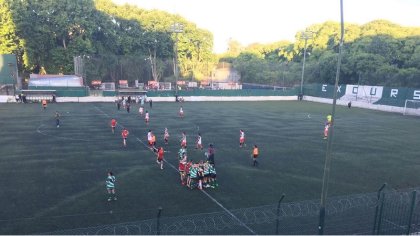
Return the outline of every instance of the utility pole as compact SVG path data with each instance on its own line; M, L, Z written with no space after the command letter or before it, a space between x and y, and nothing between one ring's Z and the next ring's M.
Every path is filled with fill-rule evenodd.
M304 47L304 53L302 69L301 78L300 92L300 96L303 96L303 86L304 76L305 66L307 50L307 40L313 38L313 36L314 32L310 31L306 31L302 33L301 38L305 40Z
M177 84L179 76L178 57L178 49L177 45L178 41L178 33L182 33L183 31L184 26L182 24L175 22L177 23L172 24L170 28L170 30L171 32L176 34L174 48L174 64L175 82L175 94L177 97L178 93L178 86Z
M344 37L344 29L343 6L343 0L340 0L341 27L341 34L339 46L339 50L335 82L333 100L332 110L331 117L331 126L329 129L327 144L326 156L325 160L322 187L320 207L320 211L318 229L318 234L320 235L324 234L325 218L326 199L327 199L328 188L331 163L332 155L331 157L332 147L332 143L334 131L335 121L335 114L337 95L338 86L340 71L341 66L342 52Z

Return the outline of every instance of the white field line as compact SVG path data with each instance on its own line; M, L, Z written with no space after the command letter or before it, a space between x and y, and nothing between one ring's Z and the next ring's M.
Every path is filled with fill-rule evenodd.
M206 195L206 196L220 207L234 219L242 226L246 228L251 234L256 235L256 233L243 222L230 211L226 208L219 202L208 193L204 190L202 190L200 191ZM141 143L149 150L152 152L153 152L141 139L134 135L135 138ZM177 172L178 172L178 169L170 163L165 160L167 159L164 159L164 162L167 164ZM96 109L109 118L111 117L99 108L95 106ZM120 126L123 128L125 127L119 123L116 124Z

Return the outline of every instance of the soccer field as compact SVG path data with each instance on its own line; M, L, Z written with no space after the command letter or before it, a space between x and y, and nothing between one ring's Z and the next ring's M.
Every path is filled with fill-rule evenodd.
M1 190L0 234L30 234L135 221L156 218L158 206L163 208L162 216L167 217L226 211L276 203L282 194L286 194L285 202L290 202L320 198L324 163L327 141L323 139L323 129L326 116L331 110L331 105L293 101L272 101L268 102L213 102L153 103L153 108L146 107L150 114L150 124L146 126L144 120L139 117L137 104L133 105L129 114L124 110L117 110L114 103L66 103L50 104L44 112L39 104L1 104L0 109L1 136L0 140ZM418 159L420 126L420 118L356 108L337 107L329 191L329 197L358 193L375 192L385 181L391 187L397 189L420 186L419 163ZM190 190L180 184L177 168L177 154L183 130L188 136L188 158L197 161L205 159L204 150L194 150L197 133L201 133L204 147L213 142L216 150L215 159L219 187L215 189ZM149 128L156 134L158 144L166 149L164 171L158 168L155 155L145 145ZM116 185L118 200L114 202L107 202L105 183L108 170L112 170L117 178ZM250 155L253 144L257 144L260 152L259 167L253 167ZM247 147L239 148L239 129L245 130ZM130 132L125 149L122 144L121 127L126 127ZM163 135L165 126L170 131L169 145L163 145ZM114 135L109 126L111 118L116 118L119 124ZM57 129L55 125L54 111L61 113L61 125ZM182 120L178 116L179 106L183 106L185 116Z

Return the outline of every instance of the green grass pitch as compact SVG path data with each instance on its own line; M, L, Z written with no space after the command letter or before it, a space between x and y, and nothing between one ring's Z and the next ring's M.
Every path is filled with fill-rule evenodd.
M133 105L130 113L116 108L114 103L70 103L50 104L44 112L38 104L4 104L0 106L0 124L1 130L0 147L0 189L0 234L28 234L133 221L154 218L160 205L163 209L162 216L166 217L223 211L221 207L200 191L181 186L178 174L169 164L177 167L177 152L182 131L187 132L189 158L197 161L205 158L204 151L193 149L197 133L201 133L204 146L213 143L216 149L215 159L219 188L205 191L227 209L233 209L273 204L285 193L287 202L320 198L326 143L322 138L326 116L331 110L331 105L292 101L274 101L270 102L226 102L154 103L152 109L146 106L152 120L147 127L138 114L138 105ZM386 181L393 189L420 186L419 164L420 142L420 118L356 108L337 107L335 126L333 153L329 189L329 196L334 196L375 191ZM160 170L155 161L155 155L144 146L149 128L157 135L158 144L166 148L164 171ZM116 174L118 201L108 203L105 188L106 173L110 169ZM122 148L121 127L112 135L109 125L112 116L130 131L127 148ZM260 151L260 167L253 167L250 156L252 144L258 144ZM245 130L247 147L239 148L239 129ZM163 133L165 126L169 129L170 139L168 146L163 145ZM56 110L61 113L61 127L56 129L54 115ZM179 119L178 113L180 104L184 109L185 119Z

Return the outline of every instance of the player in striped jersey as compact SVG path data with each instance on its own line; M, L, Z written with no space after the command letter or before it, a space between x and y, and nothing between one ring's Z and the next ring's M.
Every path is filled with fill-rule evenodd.
M211 186L209 185L210 177L210 168L209 170L210 165L207 160L207 162L203 163L203 175L204 173L203 187L207 188Z
M209 165L210 179L209 177L210 187L214 188L218 186L216 179L216 171L214 165Z
M150 118L149 115L148 111L146 109L145 115L145 119L144 117L146 125L150 124L149 123Z
M198 182L198 173L199 169L198 164L193 164L190 169L190 184L189 186L191 189L195 187Z
M111 201L113 199L114 201L117 200L116 194L115 187L116 178L115 177L111 171L110 172L109 170L108 175L106 182L106 186L108 194L108 201Z

